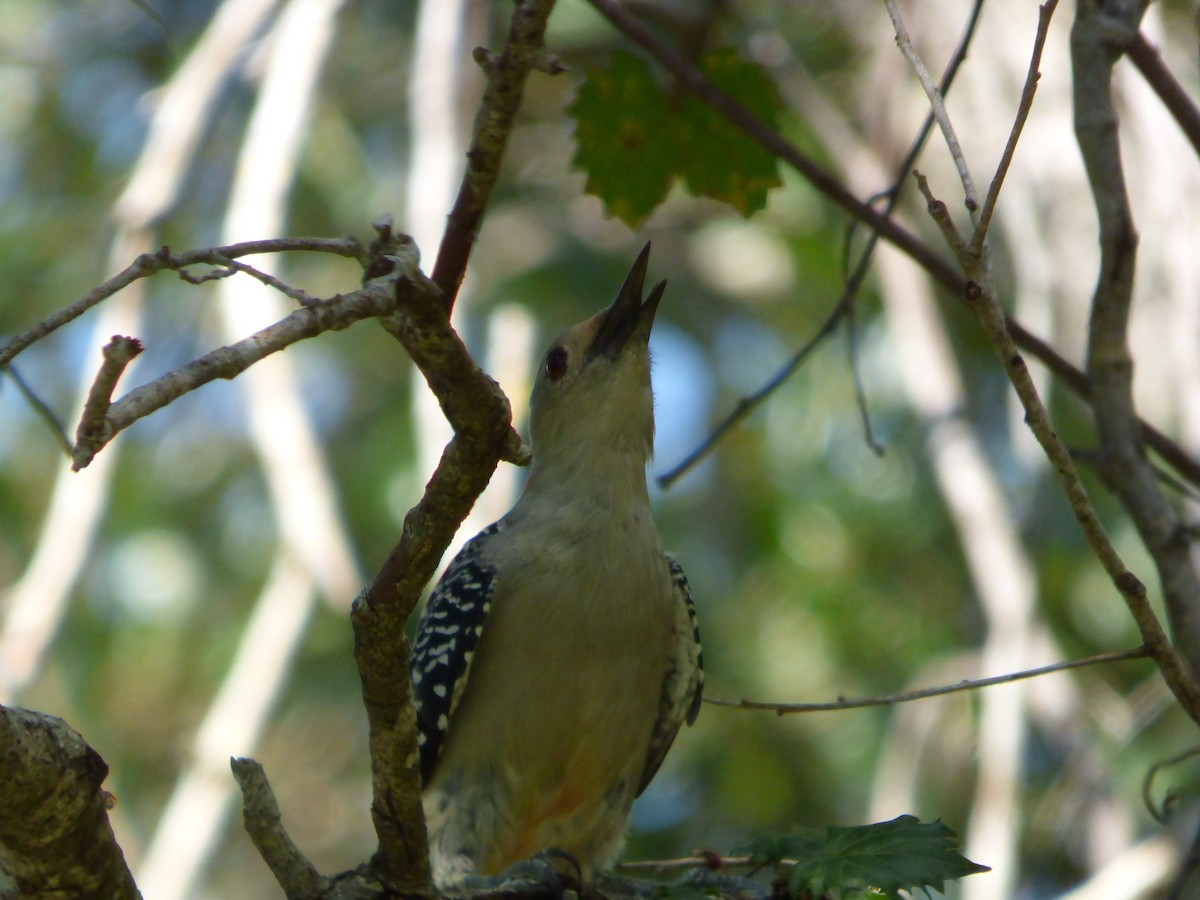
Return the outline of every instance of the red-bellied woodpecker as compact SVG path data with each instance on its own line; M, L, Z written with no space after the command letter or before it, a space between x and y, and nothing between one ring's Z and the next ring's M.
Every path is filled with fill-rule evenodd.
M699 636L687 581L677 563L665 553L651 511L645 472L655 434L648 339L665 280L642 299L650 244L645 246L611 306L564 333L545 352L531 397L532 467L522 495L510 512L464 546L432 593L415 639L412 672L418 716L424 803L436 883L445 889L471 874L494 875L544 849L563 851L578 862L585 880L614 861L622 845L631 804L653 778L684 719L690 724L698 712L703 678Z

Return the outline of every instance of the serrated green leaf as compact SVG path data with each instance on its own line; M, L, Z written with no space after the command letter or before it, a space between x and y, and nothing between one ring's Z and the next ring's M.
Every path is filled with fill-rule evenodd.
M805 857L820 851L824 839L818 833L798 833L796 834L766 834L755 837L748 843L734 848L730 854L737 856L747 856L751 865L756 867L777 866L785 860L792 860Z
M666 97L647 65L638 58L617 53L608 68L591 70L570 111L577 124L575 165L587 173L586 190L601 198L610 212L634 228L662 202L675 178L681 178L694 194L725 201L746 216L765 206L768 190L780 184L776 159L699 99L689 95ZM760 68L741 59L735 50L722 50L705 57L699 65L711 79L774 128L782 105L774 85Z
M609 68L591 71L570 111L576 122L577 151L574 162L587 173L586 191L602 198L609 212L634 228L666 198L674 172L675 141L669 130L663 127L669 115L668 104L645 63L628 54L616 54Z
M921 823L913 816L901 816L893 821L864 826L828 828L823 843L812 854L796 855L797 861L787 875L794 893L805 888L817 896L833 887L843 891L877 889L892 898L900 890L943 890L945 881L991 870L967 859L958 852L955 834L941 822Z
M704 147L704 153L681 153L681 173L688 187L694 194L711 197L728 203L746 217L765 206L769 189L780 186L777 159L712 108L694 96L688 95L682 107L683 131L682 138L691 148ZM773 82L759 66L741 59L736 50L722 49L708 55L700 62L700 68L712 82L732 96L773 129L778 128L778 117L782 104Z

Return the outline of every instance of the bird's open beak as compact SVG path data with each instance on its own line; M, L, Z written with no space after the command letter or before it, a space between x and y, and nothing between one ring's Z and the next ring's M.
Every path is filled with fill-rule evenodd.
M614 360L636 332L644 341L648 341L655 314L666 285L666 280L656 283L643 302L642 295L651 245L648 241L639 255L612 305L601 314L602 318L598 330L589 347L588 355L592 357L602 354Z

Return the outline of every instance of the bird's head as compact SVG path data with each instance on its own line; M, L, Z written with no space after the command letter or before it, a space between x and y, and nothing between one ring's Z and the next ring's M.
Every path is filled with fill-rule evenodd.
M639 454L643 464L649 457L653 446L654 424L648 341L656 311L667 282L657 282L643 300L643 290L651 247L646 243L611 306L573 327L554 341L543 356L532 393L530 429L536 469L539 458L567 455L587 458L606 448L625 454Z

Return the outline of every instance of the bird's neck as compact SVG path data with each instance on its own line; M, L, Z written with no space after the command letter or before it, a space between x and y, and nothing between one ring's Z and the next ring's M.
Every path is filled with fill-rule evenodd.
M603 452L540 452L536 446L530 472L522 499L529 495L541 495L549 498L556 507L583 505L616 511L631 508L649 508L646 472L649 450L644 439L622 435L609 435L604 439L608 445Z

